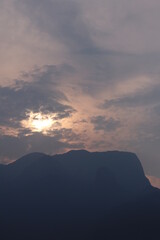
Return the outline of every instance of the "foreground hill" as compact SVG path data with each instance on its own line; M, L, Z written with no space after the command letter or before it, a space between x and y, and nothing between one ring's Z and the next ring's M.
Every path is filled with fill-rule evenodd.
M71 151L67 153L53 156L49 156L41 153L33 153L25 156L6 166L0 166L0 191L1 195L0 204L0 210L1 232L5 239L10 239L16 237L16 239L48 239L64 239L68 238L81 239L117 239L118 235L125 239L142 239L148 236L157 237L159 233L157 230L156 225L160 219L160 191L152 187L145 175L140 162L136 155L132 153L115 151L107 152L97 152L93 153L83 150Z

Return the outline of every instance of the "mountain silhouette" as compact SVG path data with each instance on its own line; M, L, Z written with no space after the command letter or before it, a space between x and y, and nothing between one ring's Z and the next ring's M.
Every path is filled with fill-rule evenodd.
M27 155L8 165L0 165L0 191L1 195L0 204L0 221L1 235L6 239L14 238L19 239L64 239L68 238L73 239L111 239L118 239L118 234L124 239L142 239L149 235L153 238L158 236L158 232L156 226L160 216L160 190L152 187L145 175L140 161L134 153L114 151L104 152L89 152L85 150L76 150L61 154L51 156L41 153L32 153ZM147 230L145 226L148 226Z

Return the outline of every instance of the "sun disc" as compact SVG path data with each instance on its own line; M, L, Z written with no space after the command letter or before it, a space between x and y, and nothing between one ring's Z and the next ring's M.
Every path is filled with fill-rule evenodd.
M35 112L29 111L31 112L27 113L28 119L24 120L23 119L21 123L23 127L31 129L32 132L45 132L51 129L53 124L54 124L55 120L54 121L55 113L54 115L52 114L44 114L40 112Z

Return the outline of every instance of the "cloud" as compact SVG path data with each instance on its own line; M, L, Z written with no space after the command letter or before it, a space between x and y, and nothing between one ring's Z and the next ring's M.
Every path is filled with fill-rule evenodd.
M21 126L22 120L26 120L28 111L36 112L40 111L44 114L56 113L54 129L50 129L51 136L44 135L46 142L57 134L55 130L70 129L78 134L84 134L83 142L89 147L93 144L93 150L106 150L106 146L113 149L115 148L138 151L141 149L141 155L147 170L152 169L153 162L148 159L153 157L159 162L159 119L160 85L159 81L160 73L159 67L160 61L160 34L159 30L160 14L160 0L137 0L130 2L126 0L80 0L4 0L0 0L0 31L1 41L0 50L1 54L0 65L0 131L2 136L25 138L39 134ZM69 138L69 133L65 130L65 134L61 134L61 140L54 140L61 142L68 138L69 144L76 138L73 133ZM151 175L159 169L157 164L153 171L150 170ZM146 85L145 78L150 83ZM13 84L15 77L18 81ZM81 119L87 120L84 124ZM78 143L81 144L82 136Z
M120 127L121 125L119 120L116 120L112 118L105 119L107 118L104 116L95 116L97 117L92 117L91 120L91 122L94 126L94 130L98 131L103 130L101 131L108 132L113 131Z
M131 78L141 75L153 74L153 72L159 72L160 54L156 52L152 53L145 52L141 53L127 50L115 47L112 47L107 43L114 40L113 35L119 32L118 25L113 32L109 31L109 27L106 21L106 25L102 25L96 32L93 26L91 20L96 23L97 19L94 19L94 15L97 14L92 12L94 7L90 6L89 15L89 19L85 7L85 2L65 0L57 1L58 0L36 1L17 1L17 9L28 19L31 29L36 29L40 32L50 36L53 44L57 41L61 42L66 50L63 54L64 59L68 53L67 58L76 67L79 74L81 74L81 79L89 82L92 81L105 82L111 84ZM119 13L118 16L120 19L115 18L119 25L123 25L126 18L126 24L128 23L128 19L132 18L132 22L137 23L136 15L130 13L130 7L126 3L124 11L121 8L119 2L117 3L124 16L122 20ZM100 31L106 32L106 44L104 45L99 43L97 39L102 38ZM105 5L103 1L104 8L108 14L110 9L113 11L114 4L110 3ZM102 5L101 4L96 4L102 11ZM109 14L111 20L113 15ZM126 43L125 35L123 35L124 39Z
M152 84L149 88L145 88L139 91L133 93L127 94L124 95L119 97L107 100L100 106L105 109L112 107L127 108L132 108L148 106L153 106L159 103L160 99L160 94L159 96L160 88L159 84L155 84L155 86L152 86ZM157 107L157 111L158 113L158 109ZM156 112L156 107L155 110Z
M2 163L6 163L6 158L8 163L9 162L17 159L21 156L31 152L42 152L53 155L51 154L61 153L70 149L84 148L84 146L80 139L80 136L78 136L70 129L61 129L59 130L55 130L54 132L54 136L48 136L44 135L41 133L34 133L33 135L25 136L22 133L19 137L9 136L0 136L0 162Z
M13 86L0 87L0 120L1 126L11 127L16 128L20 127L20 123L22 120L27 118L27 114L29 111L36 112L49 113L56 114L56 120L61 119L69 117L76 111L69 105L68 100L64 93L58 89L58 83L63 76L68 74L66 72L72 72L72 68L66 65L60 66L49 66L45 66L41 68L35 69L28 73L23 73L24 81L17 80Z
M160 4L156 1L151 5L148 1L145 1L145 10L144 12L142 1L136 1L136 4L128 4L125 0L117 1L108 1L106 4L103 0L97 4L94 0L92 4L86 4L85 1L77 1L63 0L59 1L55 0L48 0L46 1L17 1L17 7L28 19L32 28L35 28L51 37L53 42L57 40L64 45L69 55L70 60L75 64L77 68L83 69L82 73L86 74L89 79L93 81L106 82L113 84L113 82L122 81L129 77L134 77L140 75L159 73L160 50L152 51L148 48L149 42L146 38L151 40L152 36L148 31L148 27L142 22L147 21L151 13L160 8ZM157 20L158 16L154 16L148 24L156 26L154 33L160 40L160 35L157 34L158 24ZM98 18L102 18L101 25L97 25ZM146 43L145 51L138 51L141 46L141 50ZM100 14L103 13L108 14L108 18ZM103 37L106 41L106 44L102 44ZM143 35L141 32L142 25L144 30ZM158 44L157 49L159 45L159 41L156 40ZM118 47L118 44L124 47ZM95 11L98 7L99 11Z
M20 63L28 61L23 49L29 50L30 61L34 60L32 64L39 64L39 61L44 62L62 62L67 61L77 69L77 75L74 81L81 81L91 87L91 82L107 83L114 86L117 82L124 81L129 78L134 78L140 75L148 75L152 76L159 73L160 52L159 43L160 35L158 30L159 14L152 14L160 8L160 4L155 0L150 5L149 1L145 1L145 11L144 8L144 0L138 1L133 4L128 4L126 0L114 1L106 1L100 0L98 3L94 0L92 2L88 1L56 0L36 0L34 1L16 0L12 2L8 1L2 4L2 8L8 17L6 21L2 14L2 22L10 22L9 26L3 27L2 29L8 28L15 33L10 36L5 30L2 36L6 37L6 41L14 35L15 41L8 44L10 46L19 42L20 53L17 48L13 55L17 57L25 56L25 60ZM148 25L153 27L149 29L145 23L149 19ZM20 40L28 39L28 42L20 41ZM155 39L157 44L151 44ZM30 28L30 34L27 33ZM156 50L152 48L156 46ZM40 49L44 49L43 53ZM143 48L143 51L138 50ZM152 37L156 35L156 38Z
M28 17L32 24L34 26L47 34L49 34L53 39L58 38L64 44L73 51L81 49L88 48L92 46L92 42L90 38L90 34L82 17L81 6L78 1L62 0L58 1L56 0L50 1L52 0L47 0L44 2L43 0L27 1L19 1L17 0L16 3L17 8L26 16Z

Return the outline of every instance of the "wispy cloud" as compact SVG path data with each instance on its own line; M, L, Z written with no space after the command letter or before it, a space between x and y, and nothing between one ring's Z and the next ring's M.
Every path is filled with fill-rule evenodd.
M97 117L92 117L91 120L91 122L94 126L94 130L99 131L101 130L104 131L108 132L113 131L120 127L121 125L120 121L112 118L106 119L106 117L104 116L95 116Z

